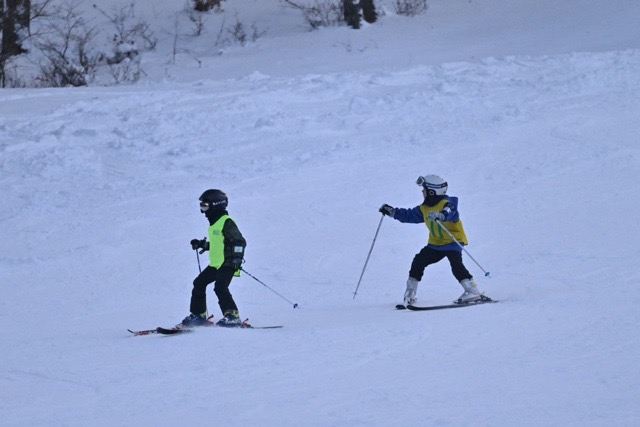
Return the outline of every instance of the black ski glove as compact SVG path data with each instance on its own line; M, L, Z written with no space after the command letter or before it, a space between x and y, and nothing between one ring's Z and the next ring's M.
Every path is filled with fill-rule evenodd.
M197 239L192 239L190 242L191 246L193 250L201 249L200 253L202 253L210 248L206 239L206 238L201 240Z
M387 204L383 204L378 211L384 215L388 215L389 216L394 217L395 212L395 208Z
M242 267L243 259L241 258L233 258L230 260L230 264L233 269L234 270L238 270Z

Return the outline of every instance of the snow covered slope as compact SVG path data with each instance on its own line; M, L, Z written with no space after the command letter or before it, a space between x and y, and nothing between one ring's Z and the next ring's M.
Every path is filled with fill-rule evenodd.
M378 23L357 31L342 27L309 32L298 10L278 7L281 3L275 0L236 0L226 2L226 15L210 16L201 37L181 36L178 46L184 48L177 58L178 66L171 65L168 52L172 51L173 37L168 37L166 28L174 28L174 10L160 10L155 0L139 0L136 4L142 16L153 16L165 30L156 32L160 39L158 52L145 54L145 71L151 80L184 82L205 77L218 79L244 77L255 72L277 77L286 77L316 73L334 73L377 70L396 71L419 66L461 61L475 62L487 57L514 55L538 55L588 51L593 52L637 48L640 43L640 26L636 23L640 12L640 3L634 0L593 1L589 0L491 0L430 0L427 14L412 18L395 15L394 0L377 0L378 8L384 15ZM243 47L233 45L218 49L214 47L224 19L228 23L235 18L246 26L254 24L258 31L266 34L256 42ZM180 34L189 34L190 24L182 20ZM175 2L175 10L183 9L181 2Z
M591 19L599 13L625 23L629 14L593 6L594 2L573 2L588 24L569 31L564 48L545 52L547 29L530 34L531 50L513 41L514 52L483 45L474 61L369 64L364 58L355 69L328 62L333 48L320 51L317 68L291 57L297 69L281 74L265 71L274 64L261 56L257 70L234 79L189 78L189 83L159 82L130 87L0 91L0 320L3 331L0 384L2 425L574 425L638 425L640 371L637 366L640 291L637 286L640 194L633 187L639 176L640 48L634 28L622 26L619 32ZM408 208L421 202L416 176L433 172L448 179L450 194L460 196L460 210L471 242L469 250L495 277L485 280L469 258L464 260L486 293L500 304L430 313L396 312L392 307L402 298L409 262L426 241L426 228L385 219L357 300L351 297L379 218L377 208L384 202ZM130 337L125 329L171 325L187 314L191 282L198 268L188 240L204 235L207 226L197 207L197 196L207 187L222 187L230 196L230 211L248 240L246 269L301 306L296 310L245 275L231 285L242 314L256 324L285 324L282 330L204 330L176 337ZM447 303L462 291L443 262L428 268L418 293L421 304ZM472 2L465 21L458 18L448 28L473 46L473 20L483 2ZM457 17L463 2L433 2L434 15ZM264 40L285 47L316 33ZM381 44L393 34L374 26L365 30ZM508 22L528 21L511 8ZM219 317L213 293L209 293L209 311ZM342 31L322 30L319 38ZM430 30L415 27L411 37ZM512 39L524 37L515 27ZM405 45L406 58L416 52Z

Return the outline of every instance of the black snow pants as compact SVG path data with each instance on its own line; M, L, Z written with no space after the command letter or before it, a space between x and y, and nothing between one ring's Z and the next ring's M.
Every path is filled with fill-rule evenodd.
M234 270L227 267L223 267L219 269L208 266L193 280L193 287L190 305L190 312L196 314L200 314L207 311L206 296L206 289L209 284L215 282L214 291L218 299L218 303L223 314L229 311L237 311L237 307L229 290L230 283L234 275Z
M412 263L409 276L419 281L422 279L425 268L429 265L436 263L446 257L449 261L453 275L459 281L472 278L472 276L463 264L461 252L453 250L449 251L440 251L426 246L417 254L415 256Z

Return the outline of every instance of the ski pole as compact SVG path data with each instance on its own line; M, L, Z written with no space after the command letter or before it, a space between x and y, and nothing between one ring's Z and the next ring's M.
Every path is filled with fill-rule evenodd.
M484 270L484 269L475 259L465 248L453 235L438 219L435 219L436 223L440 226L441 229L445 231L462 250L470 257L473 261L483 272L485 277L490 277L490 272Z
M240 270L271 291L290 304L292 304L294 309L298 307L298 304L291 301L260 280L247 271L242 267L241 266Z
M199 256L200 253L204 253L204 248L202 251L198 251L197 248L193 250L197 253L196 254L197 260L199 272L202 273L202 271ZM204 240L206 244L206 235L203 240Z
M384 218L384 214L383 213L380 220L375 233L372 243L365 261L362 271L355 290L353 298L354 300L356 296L364 274L368 263L375 244L382 222Z
M199 253L196 249L195 251L197 259L198 267L200 273L202 273L202 271L199 257Z

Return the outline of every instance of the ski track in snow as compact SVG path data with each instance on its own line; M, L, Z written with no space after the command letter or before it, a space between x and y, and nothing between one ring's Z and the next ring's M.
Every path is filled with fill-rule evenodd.
M243 79L150 87L7 91L0 98L11 106L0 122L0 261L3 292L0 315L6 334L0 383L0 411L8 425L155 425L212 422L219 425L634 425L640 419L636 399L640 377L636 360L640 348L633 332L639 320L636 262L639 231L635 219L640 199L633 187L639 171L640 50L546 56L517 56L412 68L396 72L358 72L277 78L258 73ZM415 177L432 171L447 177L450 194L458 195L472 253L495 277L486 280L468 257L464 261L487 293L502 303L435 313L396 312L411 259L427 239L424 227L385 220L356 302L351 297L378 219L377 207L384 202L411 208L420 202ZM245 275L231 286L244 316L259 324L286 324L281 331L204 330L176 337L127 337L126 329L170 325L186 314L196 260L187 243L207 230L196 205L199 193L212 185L230 194L230 211L249 241L245 268L302 306L296 311ZM444 303L461 292L444 263L429 267L419 290L420 304ZM209 292L209 310L218 316L214 295Z

